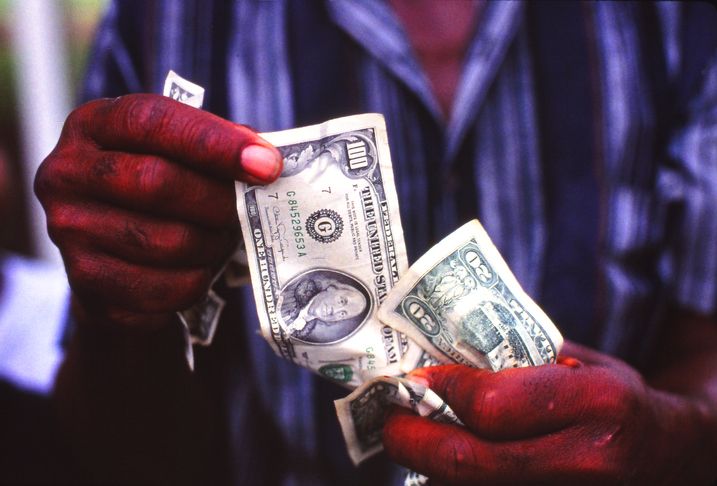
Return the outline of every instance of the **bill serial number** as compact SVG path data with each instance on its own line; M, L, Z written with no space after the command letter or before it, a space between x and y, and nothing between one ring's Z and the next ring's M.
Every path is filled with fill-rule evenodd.
M293 240L297 251L297 255L300 257L306 256L306 242L299 209L298 201L295 199L296 195L296 191L288 191L285 195L289 198L287 202L289 209L290 227L293 234Z

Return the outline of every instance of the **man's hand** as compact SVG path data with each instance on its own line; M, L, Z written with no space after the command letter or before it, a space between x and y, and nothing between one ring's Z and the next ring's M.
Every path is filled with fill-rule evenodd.
M571 343L566 343L559 364L492 372L455 365L416 370L410 378L422 380L451 406L466 427L436 423L403 410L393 410L384 430L384 443L390 457L401 464L428 476L438 483L462 485L479 484L709 484L714 465L707 468L693 462L704 460L710 421L714 415L714 405L709 402L659 391L648 386L637 372L622 361Z
M57 146L40 167L35 182L35 190L47 213L49 234L62 252L78 316L134 326L155 327L172 319L173 312L189 307L205 293L214 275L236 245L239 234L233 180L264 184L273 181L281 172L281 157L277 150L249 129L159 95L129 95L118 98L97 100L79 107L68 118Z
M184 340L174 312L189 307L204 295L215 273L234 248L239 234L233 180L267 184L279 175L282 165L279 152L249 129L159 95L130 95L118 98L97 100L83 105L69 116L58 144L39 169L34 188L47 213L49 234L62 253L73 294L73 312L79 324L72 338L53 393L59 430L83 477L92 484L215 484L211 471L219 470L217 463L220 430L204 382L189 371L184 360Z

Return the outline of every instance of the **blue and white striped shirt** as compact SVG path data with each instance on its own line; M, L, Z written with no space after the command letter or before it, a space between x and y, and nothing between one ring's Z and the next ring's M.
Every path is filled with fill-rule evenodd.
M714 316L717 311L717 55L713 12L682 3L576 2L550 6L512 2L487 3L467 54L450 119L444 120L429 83L396 16L383 0L124 1L113 2L98 34L85 85L85 99L134 92L159 92L169 68L208 88L206 109L261 131L274 131L360 111L381 112L386 117L403 224L411 261L468 218L478 217L524 287L547 311L566 336L641 365L647 360L667 304ZM242 296L243 328L232 343L211 351L244 354L221 362L240 369L222 383L234 484L286 484L351 484L338 456L334 420L326 403L327 391L307 372L279 361L253 332L257 325L251 295ZM276 427L282 456L272 459L272 445L252 449L253 434L262 433L252 421L251 405L259 404Z

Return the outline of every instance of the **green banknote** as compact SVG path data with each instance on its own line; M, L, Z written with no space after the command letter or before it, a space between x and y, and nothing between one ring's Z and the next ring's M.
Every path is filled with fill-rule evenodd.
M415 368L422 358L418 352L421 348L442 363L457 363L494 370L554 363L563 342L562 336L550 319L530 297L525 293L478 221L473 220L458 229L432 248L414 264L387 296L379 310L379 319L406 334L419 344L415 353L404 356L403 369L407 372Z

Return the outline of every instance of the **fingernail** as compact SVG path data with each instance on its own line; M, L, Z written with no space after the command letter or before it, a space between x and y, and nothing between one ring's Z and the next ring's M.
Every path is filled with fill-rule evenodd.
M426 372L419 368L410 372L410 373L406 375L406 379L410 381L426 387L430 387L430 382L427 376Z
M558 357L558 364L559 364L573 368L578 368L582 366L583 364L581 361L575 358L571 357Z
M260 145L248 145L241 153L240 165L246 173L264 181L270 182L277 178L281 170L282 161L276 150Z

